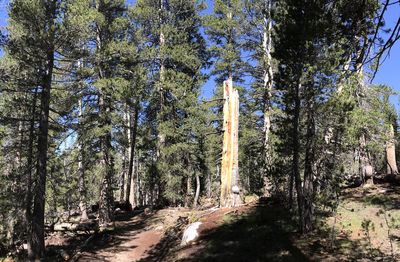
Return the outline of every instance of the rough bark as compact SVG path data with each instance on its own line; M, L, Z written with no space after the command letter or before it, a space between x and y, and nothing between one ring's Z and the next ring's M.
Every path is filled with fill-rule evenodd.
M85 175L84 164L83 166L84 160L84 150L82 134L79 134L78 141L78 180L79 202L79 206L81 213L81 219L83 220L87 220L88 218L87 209L86 192ZM80 127L82 126L83 116L83 110L82 99L80 99L79 102L79 123ZM81 132L80 130L79 133Z
M102 129L102 134L99 136L101 156L100 162L102 175L99 203L99 226L106 226L114 220L113 208L114 202L112 183L114 169L114 165L112 155L112 147L111 140L112 142L111 118L112 110L110 88L99 89L99 125ZM102 53L107 40L105 35L101 28L97 28L97 52ZM109 69L104 68L102 61L96 61L96 67L99 79L106 79L110 77L111 73ZM96 2L96 7L101 13L99 2Z
M100 194L99 207L99 222L100 226L105 226L114 220L113 211L113 205L114 199L113 195L112 182L114 167L111 151L112 150L111 137L111 128L107 128L104 134L102 134L100 138L101 148L101 159L100 161L102 169L102 181ZM100 118L102 123L101 126L104 127L111 127L111 121L109 117L111 109L110 102L101 95L99 104L100 110Z
M137 204L135 200L135 190L136 186L135 178L133 175L134 167L135 151L137 132L138 120L139 108L136 104L133 114L130 111L129 122L128 136L129 140L129 157L127 177L127 181L125 197L125 201L129 202L130 203L132 207L136 206Z
M25 209L25 217L26 221L28 238L30 234L32 230L32 218L31 220L32 213L32 203L33 199L32 194L32 174L34 158L33 153L33 146L35 134L36 110L36 106L38 95L38 90L39 89L35 88L33 100L31 110L31 115L29 131L28 149L27 156L27 161L26 174L27 178L26 183ZM32 249L28 239L28 246L27 244L28 249L28 253L30 257L34 257Z
M264 147L264 157L265 161L266 171L264 175L264 194L267 195L269 190L268 180L267 177L267 173L270 168L271 164L271 147L270 143L271 127L272 103L271 100L272 96L273 80L272 57L271 55L272 45L272 30L271 7L271 0L266 2L266 11L264 17L263 47L264 55L264 78L263 82L264 96Z
M315 135L314 104L314 96L312 90L307 90L310 92L307 103L307 127L306 138L305 155L304 170L303 193L304 201L303 206L304 210L302 222L302 232L307 232L311 231L313 227L314 207L314 176L313 167L315 163Z
M34 197L33 202L33 210L31 218L31 231L28 237L28 255L30 260L43 258L45 253L44 232L45 193L47 173L48 133L49 119L49 112L50 96L54 63L54 53L53 38L48 42L52 45L48 47L47 56L46 73L43 77L42 88L40 96L40 109L38 133L37 152L37 164L36 168L37 178L35 186L33 190ZM55 14L55 6L53 6L53 10L49 10L50 18L49 16L49 21L53 21Z
M165 81L165 57L161 54L163 54L163 49L165 45L165 37L163 29L164 20L164 16L163 12L165 11L166 7L165 0L160 0L160 15L159 19L161 28L159 38L159 56L160 61L159 76L159 81L157 89L159 97L158 125L163 121L164 121L163 117L164 103L165 103L164 98L165 95L163 86ZM158 138L157 149L157 161L162 161L162 149L165 143L165 133L164 135L158 126L157 134Z
M292 137L293 141L292 150L293 150L292 169L292 175L294 179L297 194L298 212L299 220L299 224L302 231L302 227L304 219L303 206L304 200L302 187L302 183L300 173L300 132L299 128L300 122L300 108L301 104L300 99L301 79L299 79L299 83L295 87L294 101L295 100L293 123L292 121L293 127L293 133Z
M398 174L398 170L396 161L395 142L395 136L393 124L391 124L389 128L389 139L386 144L386 149L387 169L387 173L390 174Z
M196 189L193 205L194 209L195 208L197 207L200 193L200 178L198 173L196 172L195 176L196 180Z
M239 102L238 94L237 90L233 90L232 85L232 80L230 79L224 82L224 101L225 99L223 110L224 117L223 128L224 132L223 143L223 147L221 167L221 182L220 205L222 207L230 207L239 204L240 198L234 196L240 192L233 192L234 187L238 191L239 186L238 181L238 124Z

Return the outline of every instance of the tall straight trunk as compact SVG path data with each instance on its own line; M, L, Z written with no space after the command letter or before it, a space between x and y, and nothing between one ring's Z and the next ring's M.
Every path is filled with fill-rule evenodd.
M46 73L43 77L42 87L40 97L40 109L38 133L37 152L37 163L36 170L37 178L35 186L33 190L34 197L33 204L33 210L31 218L31 231L28 237L28 249L29 253L28 255L30 260L43 258L45 253L44 232L45 195L47 172L48 135L49 117L50 93L51 93L52 79L54 63L54 45L52 45L54 40L54 34L50 33L51 37L50 42L51 46L48 48L46 56L47 68ZM55 15L55 7L53 3L52 9L49 12L49 22L53 23Z
M129 117L129 131L128 129L129 134L128 139L129 137L129 157L127 177L127 182L125 196L125 201L130 203L133 208L136 204L137 204L135 200L135 177L133 176L134 164L135 155L135 151L137 132L138 121L139 107L137 103L137 101L134 110L133 115L129 111L130 116Z
M88 218L87 210L86 193L85 173L84 166L84 151L83 140L81 132L83 131L79 130L78 131L79 135L78 140L78 180L79 202L79 206L81 213L81 219L83 220L87 220ZM79 126L82 127L83 117L83 103L82 99L79 99L79 114L78 119L79 117Z
M139 185L138 176L138 158L136 157L134 157L133 162L133 170L132 175L130 179L130 190L129 203L131 203L132 207L138 206L139 204L137 194L138 189Z
M124 122L124 126L123 135L127 140L128 144L128 150L124 145L122 155L122 169L120 174L119 183L119 201L122 202L126 199L125 196L127 183L126 178L127 180L127 169L129 165L128 160L129 162L130 142L130 133L131 129L130 124L130 115L129 108L127 104L125 104L124 114L123 118ZM128 157L127 155L128 152Z
M164 12L166 8L167 4L166 5L166 0L160 0L160 15L159 19L161 28L159 38L159 58L160 62L159 75L159 81L157 89L159 98L159 103L157 123L158 128L157 129L157 137L158 141L157 142L157 161L162 161L161 153L165 143L165 134L159 129L160 123L164 121L163 111L164 109L164 102L165 104L164 97L165 67L165 59L163 54L163 50L165 45L165 35L163 30L164 20Z
M110 92L111 88L105 88L100 90L98 99L99 107L99 124L102 129L102 133L99 138L100 142L101 157L100 162L102 178L99 201L99 226L105 227L114 220L114 198L112 184L114 169L114 164L112 154L112 123L111 118L112 112L111 96ZM101 28L98 28L96 37L97 43L97 52L102 53L107 40L106 36L101 32ZM98 71L98 79L108 79L111 75L110 69L105 68L100 61L96 61L96 67ZM100 3L96 1L96 8L101 14Z
M196 189L193 205L194 209L195 208L197 207L200 193L200 178L198 173L196 172L195 176L196 180Z
M304 220L303 211L303 196L302 183L300 175L300 132L299 128L300 122L300 107L301 105L300 100L301 78L300 78L298 83L295 87L295 91L294 98L295 102L293 122L293 137L292 135L293 142L292 148L293 152L292 167L292 175L295 181L295 185L297 194L298 212L299 220L299 224L302 230L303 220Z
M31 110L31 116L29 130L28 143L27 162L27 166L25 171L26 173L26 184L25 207L25 218L27 227L26 231L29 239L32 229L32 203L33 199L32 194L32 174L34 162L33 150L35 134L36 111L37 107L36 107L38 95L38 89L37 86L34 90L34 95ZM28 253L30 257L34 257L31 245L28 240Z
M99 223L101 226L105 226L114 220L113 211L114 199L113 194L112 183L112 179L114 170L114 166L112 157L111 130L111 122L110 118L111 108L110 101L106 99L104 94L101 94L99 101L100 112L101 126L107 127L105 133L101 135L100 139L101 147L101 153L102 179L99 206Z
M189 201L192 195L192 176L190 175L189 174L186 178L186 195L185 199L184 204L185 207L189 207L190 201ZM176 202L175 204L177 204Z
M396 161L395 142L395 134L393 124L390 124L389 131L389 139L386 144L386 149L387 169L387 173L390 174L398 174L397 162Z
M271 124L272 104L271 100L272 96L273 81L272 58L271 54L272 46L272 30L271 7L271 0L266 2L266 13L264 17L263 47L264 55L264 78L263 82L264 96L264 148L265 154L264 156L267 169L270 167L271 155L270 135L271 131Z
M312 229L313 225L314 207L314 203L313 168L315 161L315 131L314 108L314 96L312 90L307 90L310 92L309 97L307 103L307 127L306 138L305 157L304 168L303 195L304 199L303 208L304 208L303 213L304 218L302 220L302 232L308 232ZM310 87L313 88L313 86Z

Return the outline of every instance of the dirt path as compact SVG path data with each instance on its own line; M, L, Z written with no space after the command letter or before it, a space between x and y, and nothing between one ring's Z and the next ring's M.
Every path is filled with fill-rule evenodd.
M112 262L131 261L136 261L145 258L150 250L159 242L161 238L163 233L161 231L153 230L145 231L139 233L131 232L122 237L118 239L117 243L109 247L93 252L87 251L83 253L81 257L78 261L82 262L91 261L108 261Z
M143 214L129 219L124 218L116 222L116 229L109 233L104 233L92 243L81 254L78 261L82 262L95 261L120 262L129 261L136 261L145 260L157 246L165 235L165 231L175 223L181 215L186 215L186 210L171 209L158 210L152 214L148 215Z

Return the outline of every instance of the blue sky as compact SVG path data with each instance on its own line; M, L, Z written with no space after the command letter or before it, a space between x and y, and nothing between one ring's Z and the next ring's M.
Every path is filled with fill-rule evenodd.
M399 41L392 49L390 54L380 68L373 82L376 84L385 84L393 88L395 91L400 93L400 43ZM388 27L393 27L395 23L400 15L400 4L396 4L391 6L385 18L387 28ZM211 78L204 84L202 93L203 97L209 97L211 96L215 86L213 78ZM7 0L0 0L0 26L6 25L7 21L7 13L6 6ZM213 4L213 0L206 0L207 5L207 9L202 14L207 14L212 12ZM400 108L398 96L391 98L392 103L394 103L399 112ZM128 3L132 3L136 0L128 0Z

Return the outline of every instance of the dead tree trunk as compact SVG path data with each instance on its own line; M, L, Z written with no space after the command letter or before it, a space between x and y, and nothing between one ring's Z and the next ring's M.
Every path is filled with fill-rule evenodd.
M386 149L387 169L387 173L390 174L398 174L398 170L396 161L395 142L395 134L393 124L390 124L389 135L389 139L386 144Z
M223 110L224 116L223 128L224 132L223 145L223 150L221 166L221 184L220 207L228 207L235 206L240 200L240 198L234 196L239 194L238 175L238 125L239 103L238 90L233 90L231 78L230 80L224 82L224 106Z

